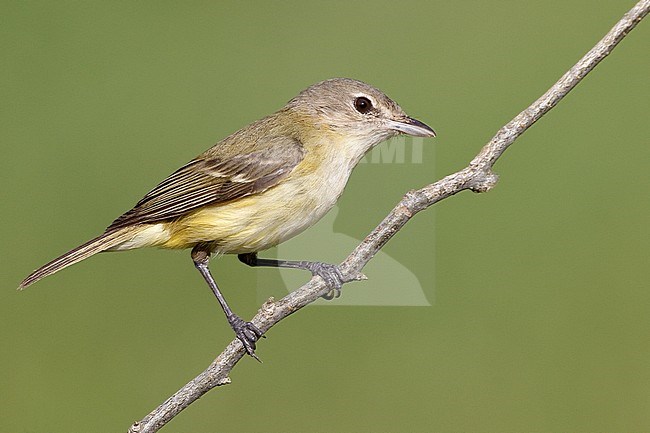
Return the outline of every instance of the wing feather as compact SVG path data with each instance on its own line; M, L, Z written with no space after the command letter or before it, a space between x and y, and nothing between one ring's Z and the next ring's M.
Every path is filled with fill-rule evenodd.
M116 219L107 230L143 223L153 223L177 218L199 207L231 201L245 196L262 192L275 185L282 179L286 177L303 158L305 150L298 140L288 137L272 137L267 139L260 139L268 142L266 147L261 143L256 143L255 150L229 157L219 156L218 147L214 148L189 162L169 176L143 197L133 208Z

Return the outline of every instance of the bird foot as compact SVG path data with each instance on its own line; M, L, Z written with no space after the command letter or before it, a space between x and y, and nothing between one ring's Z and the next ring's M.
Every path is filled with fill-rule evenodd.
M241 342L248 355L249 355L261 362L255 353L256 343L260 337L265 337L260 329L251 322L245 321L236 315L234 315L228 319L236 336Z
M340 297L341 289L344 282L346 282L338 266L332 264L320 262L308 262L305 267L308 270L314 275L322 278L330 289L328 293L322 296L323 299L330 300Z

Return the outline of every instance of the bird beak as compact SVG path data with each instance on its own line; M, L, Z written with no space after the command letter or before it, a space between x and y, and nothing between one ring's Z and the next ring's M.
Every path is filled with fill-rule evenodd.
M436 133L432 128L420 121L409 117L405 117L398 120L387 120L387 128L409 135L419 137L435 137Z

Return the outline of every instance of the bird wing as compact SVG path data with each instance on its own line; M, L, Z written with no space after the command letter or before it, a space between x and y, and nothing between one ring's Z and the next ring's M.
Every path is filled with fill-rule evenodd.
M159 222L176 218L202 206L222 203L265 191L287 176L304 157L304 149L301 143L296 139L284 136L261 138L254 148L249 152L227 157L219 155L218 147L214 148L191 161L173 173L142 198L133 208L116 219L106 230L111 230L135 224Z

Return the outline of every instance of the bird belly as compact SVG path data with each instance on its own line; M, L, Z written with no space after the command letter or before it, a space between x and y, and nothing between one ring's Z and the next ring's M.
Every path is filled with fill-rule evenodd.
M341 194L349 176L349 170L338 170L335 177L325 178L316 170L306 175L298 173L264 192L217 205L203 207L167 224L169 239L160 246L168 248L188 248L200 243L212 243L214 252L219 253L244 253L255 252L270 248L300 233L320 220L334 205Z

